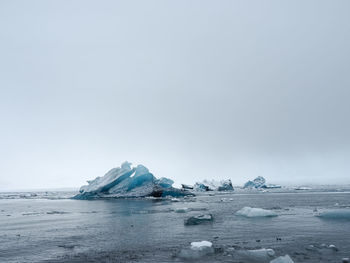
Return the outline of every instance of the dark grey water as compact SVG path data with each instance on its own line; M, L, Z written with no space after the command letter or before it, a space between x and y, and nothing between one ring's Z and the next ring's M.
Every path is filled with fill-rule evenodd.
M295 262L341 262L342 257L350 257L350 220L325 220L314 216L314 210L350 209L350 193L316 193L302 192L300 193L286 193L216 194L215 196L203 195L177 202L170 200L159 201L150 199L85 201L65 199L59 199L59 193L50 195L50 199L28 195L21 198L0 198L0 262L180 262L185 261L177 256L180 250L189 247L190 242L205 240L213 242L216 253L196 260L196 262L243 262L235 256L234 249L273 248L277 255L289 254ZM272 218L247 218L235 216L235 212L245 206L273 209L280 216ZM184 226L184 218L203 213L212 213L216 220L211 224L192 226ZM175 210L180 208L189 208L196 210L185 213L176 213ZM337 251L326 248L322 244L328 245L333 244L340 250ZM314 245L313 250L308 247ZM64 197L70 196L64 193Z

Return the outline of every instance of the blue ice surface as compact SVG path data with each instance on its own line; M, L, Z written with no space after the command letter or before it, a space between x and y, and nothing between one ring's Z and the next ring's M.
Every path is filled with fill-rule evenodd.
M317 216L323 219L331 219L346 220L350 220L350 209L335 209L337 210L333 210L322 212Z
M164 188L168 188L172 187L172 186L174 182L174 181L168 178L163 177L159 179L156 182L156 184Z

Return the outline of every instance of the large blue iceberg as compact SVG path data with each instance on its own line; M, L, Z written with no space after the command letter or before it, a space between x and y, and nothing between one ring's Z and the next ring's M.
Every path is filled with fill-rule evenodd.
M76 199L89 199L112 198L139 197L147 197L151 196L156 197L163 197L168 196L179 197L181 196L194 195L190 192L172 187L174 182L170 179L164 178L157 179L145 166L139 165L136 167L131 167L131 163L125 161L120 167L112 169L102 177L97 177L95 180L87 181L89 185L85 185L80 188L79 194L74 197Z

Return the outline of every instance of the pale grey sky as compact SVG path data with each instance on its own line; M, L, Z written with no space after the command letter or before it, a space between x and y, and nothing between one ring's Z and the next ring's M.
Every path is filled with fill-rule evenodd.
M178 183L192 183L197 180L231 178L235 185L260 175L266 177L270 183L350 183L350 15L350 0L260 1L148 0L100 1L76 0L29 1L0 0L0 189L42 188L79 186L127 160L135 164L142 163L158 177L163 176L172 178Z

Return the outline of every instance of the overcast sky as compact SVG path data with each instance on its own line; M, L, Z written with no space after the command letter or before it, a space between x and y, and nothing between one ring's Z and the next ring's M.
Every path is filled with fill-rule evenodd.
M77 187L127 160L135 164L143 163L158 177L163 176L172 178L178 183L192 183L197 180L231 178L234 184L238 185L257 176L264 176L271 183L293 184L350 182L350 1L301 1L193 0L159 1L147 0L102 1L74 0L32 1L0 0L0 189Z

